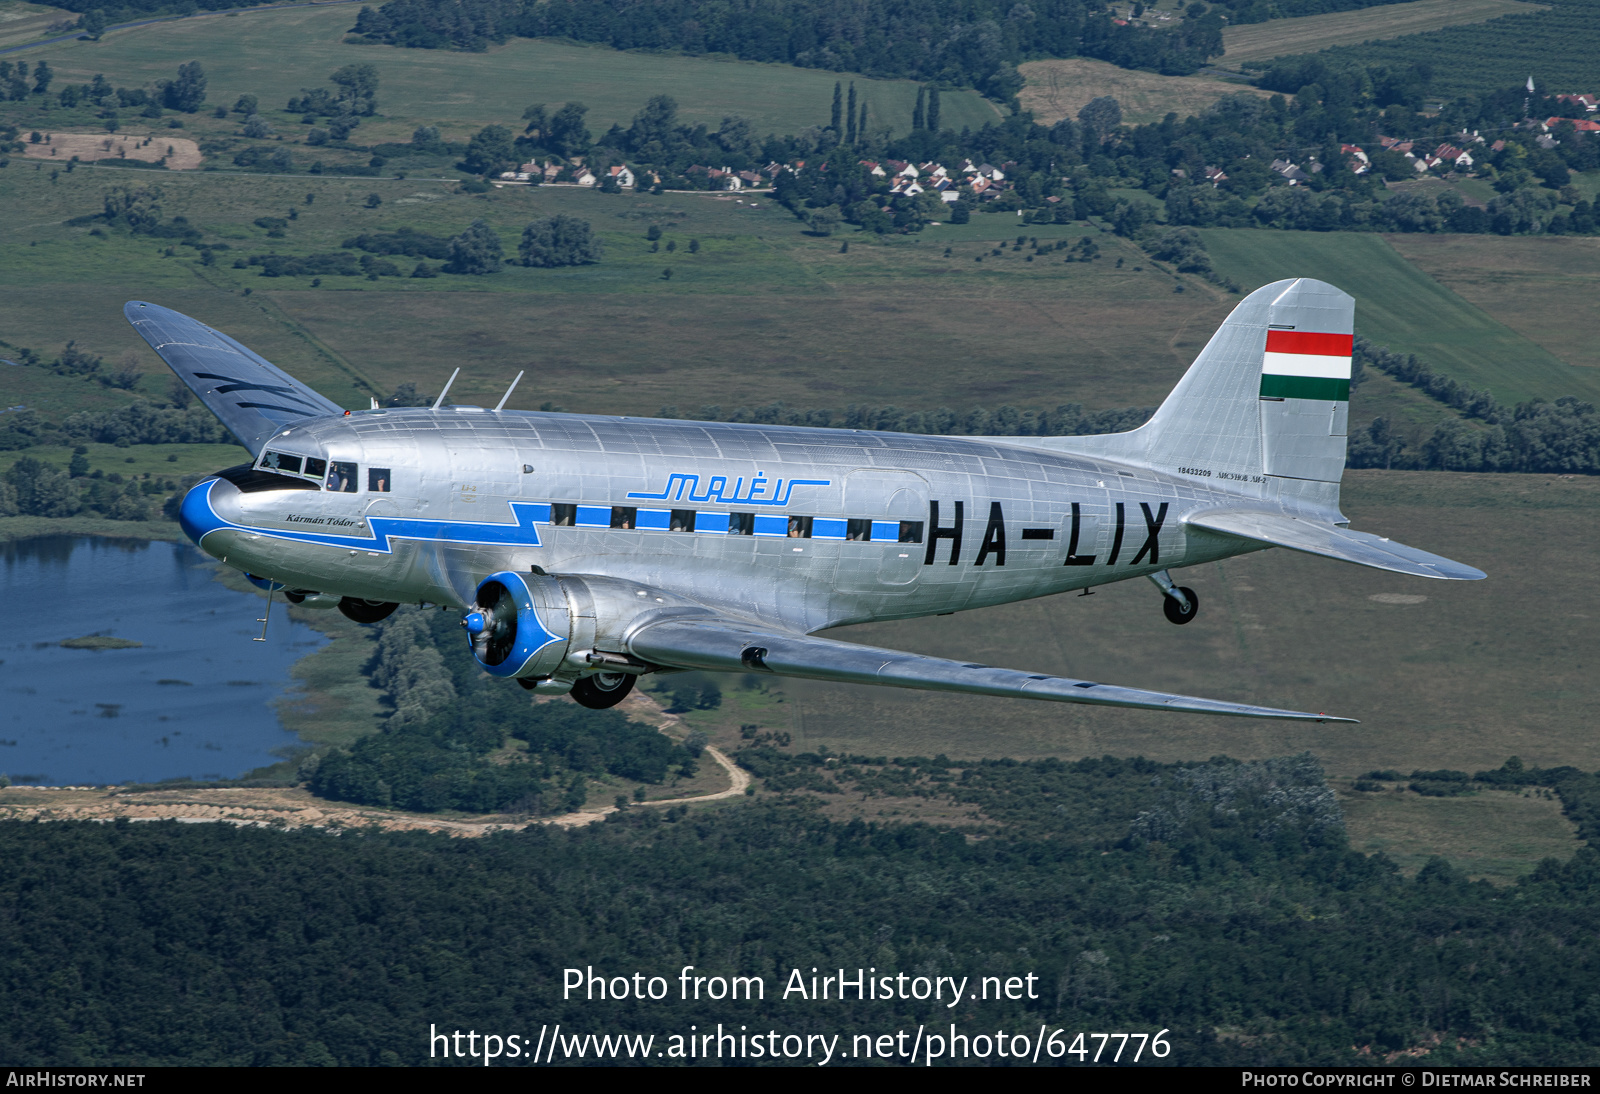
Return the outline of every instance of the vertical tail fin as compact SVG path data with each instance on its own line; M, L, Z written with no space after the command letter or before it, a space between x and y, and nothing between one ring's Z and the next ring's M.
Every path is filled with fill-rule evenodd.
M1237 305L1148 423L1131 433L1061 440L1049 446L1145 464L1155 469L1180 474L1202 473L1216 480L1266 485L1266 492L1336 507L1345 458L1354 310L1354 299L1330 284L1307 278L1279 281L1258 289Z

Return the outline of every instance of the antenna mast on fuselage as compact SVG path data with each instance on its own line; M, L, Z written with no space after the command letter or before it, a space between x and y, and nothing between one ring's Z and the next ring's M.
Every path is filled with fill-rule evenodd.
M460 372L460 368L457 367L441 391L431 409L436 410L440 408L450 388Z
M495 412L501 411L525 373L525 370L520 370L497 405L493 408Z

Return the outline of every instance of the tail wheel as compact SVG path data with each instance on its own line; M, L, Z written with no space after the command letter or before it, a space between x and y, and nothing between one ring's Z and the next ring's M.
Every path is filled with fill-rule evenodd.
M1177 587L1176 591L1180 592L1187 600L1187 610L1177 597L1167 596L1163 598L1163 611L1169 622L1178 625L1183 625L1192 621L1198 613L1198 598L1194 590L1186 587Z
M570 694L579 704L592 709L607 709L620 703L633 690L635 678L631 673L601 673L584 677L575 682Z
M339 602L338 609L345 616L355 622L363 624L374 624L388 617L400 606L395 603L344 597Z

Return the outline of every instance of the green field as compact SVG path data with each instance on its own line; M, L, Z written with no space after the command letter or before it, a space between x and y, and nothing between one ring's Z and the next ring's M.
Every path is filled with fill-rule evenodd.
M150 394L166 391L164 368L124 324L122 301L145 298L198 315L349 406L410 380L432 391L457 363L465 368L455 392L465 401L493 400L519 368L530 371L513 405L638 414L672 403L690 412L707 403L841 408L853 402L933 408L1084 402L1094 408L1153 404L1163 397L1236 299L1195 282L1181 295L1127 242L1100 234L1103 257L1094 263L1028 262L1026 251L990 252L1018 235L1075 239L1084 226L1017 227L1011 217L983 214L967 225L931 227L917 237L808 237L794 218L765 197L606 195L570 188L509 189L474 198L445 185L412 181L78 170L51 184L44 173L15 167L0 173L0 203L29 209L29 223L0 227L0 340L53 354L70 337L111 360L129 351L142 355ZM329 252L355 232L412 227L453 235L478 216L494 224L512 255L523 224L556 211L591 219L609 248L602 264L563 270L508 269L494 276L417 279L270 278L231 266L233 254ZM122 182L161 184L167 215L182 215L234 249L206 268L189 247L166 257L165 241L65 227L63 220L100 209L106 188ZM130 396L76 380L8 368L0 374L0 395L54 416L84 405L114 405ZM252 220L299 209L285 239L271 240ZM676 252L649 253L645 229L660 222ZM376 189L388 196L378 209L365 209L364 197Z
M1496 320L1592 376L1600 372L1600 340L1595 337L1595 301L1600 298L1600 239L1562 236L1504 237L1489 235L1411 235L1386 236L1400 256Z
M854 79L875 123L908 132L918 84L778 65L633 52L521 38L479 54L343 43L356 9L343 5L216 15L112 32L98 43L83 41L44 47L25 56L50 61L60 80L86 81L100 71L114 84L134 86L172 77L179 64L201 58L208 77L208 103L231 106L240 93L258 94L263 107L275 112L304 87L322 86L328 74L346 63L370 63L380 71L379 117L362 122L358 140L408 140L415 125L436 125L451 139L462 139L485 124L517 122L528 104L580 101L589 106L588 126L597 136L615 122L626 126L650 96L665 93L679 101L681 122L717 128L729 113L750 117L758 132L794 133L807 126L827 124L834 82ZM944 125L957 129L1000 119L999 112L974 92L947 92L942 98Z
M1560 800L1536 790L1507 791L1483 789L1467 795L1448 798L1426 797L1405 790L1405 784L1391 784L1382 792L1354 792L1343 779L1337 784L1352 848L1368 853L1384 853L1408 874L1414 874L1434 856L1442 856L1471 878L1485 878L1503 885L1529 873L1543 857L1566 859L1579 847L1575 827L1563 814Z
M1312 52L1335 46L1352 45L1453 26L1483 22L1506 14L1546 11L1548 6L1515 0L1415 0L1352 11L1285 19L1226 28L1223 33L1225 49L1224 62L1229 65L1268 60L1278 56Z
M1282 277L1309 276L1328 281L1356 297L1356 333L1394 350L1419 354L1436 370L1473 387L1487 389L1500 401L1511 404L1537 397L1552 399L1571 394L1591 401L1600 400L1600 375L1558 358L1550 350L1505 325L1406 261L1384 237L1372 234L1212 229L1201 232L1220 272L1249 289ZM1554 323L1574 332L1588 323L1582 313L1558 318Z
M1332 774L1354 776L1375 768L1489 770L1515 753L1531 764L1600 768L1600 747L1588 713L1600 699L1600 674L1594 672L1600 614L1571 590L1587 583L1600 481L1547 476L1351 471L1345 474L1344 509L1356 527L1467 562L1489 573L1481 583L1436 582L1385 574L1276 549L1182 572L1201 600L1200 618L1181 629L1164 621L1156 589L1141 580L1103 588L1090 597L1058 597L928 619L852 627L830 633L842 639L1092 680L1332 713L1362 719L1359 725L1324 725L1169 715L805 682L784 684L797 746L855 752L963 757L1141 755L1163 760L1200 759L1220 753L1248 759L1312 750Z

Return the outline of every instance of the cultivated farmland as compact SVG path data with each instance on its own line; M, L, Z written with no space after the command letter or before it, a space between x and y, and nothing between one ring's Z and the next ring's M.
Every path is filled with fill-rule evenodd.
M1589 400L1600 399L1600 377L1588 368L1579 368L1498 321L1410 264L1380 235L1357 233L1327 233L1221 229L1202 232L1219 269L1248 289L1287 276L1311 276L1332 282L1357 298L1356 331L1376 343L1424 357L1433 368L1475 388L1487 389L1508 405L1536 397L1552 399L1571 394Z
M1246 62L1267 60L1284 55L1313 52L1336 46L1352 45L1460 25L1478 23L1504 15L1548 10L1546 6L1515 0L1414 0L1358 10L1286 19L1226 28L1223 33L1225 49L1224 63L1235 66Z

